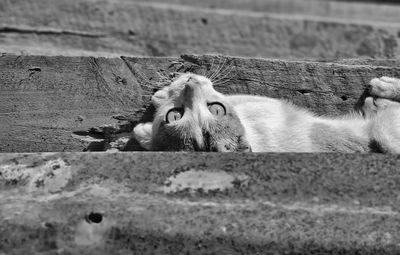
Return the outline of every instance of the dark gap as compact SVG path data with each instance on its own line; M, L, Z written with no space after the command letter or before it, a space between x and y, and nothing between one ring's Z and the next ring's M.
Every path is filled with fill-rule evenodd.
M102 152L100 151L105 151L106 142L104 141L100 141L102 142L90 142L88 146L83 150L84 152L91 151L89 152L93 151Z
M303 94L307 94L312 92L312 90L304 89L303 89L296 90L300 93Z
M55 165L53 165L52 168L54 170L59 169L61 166L57 164Z
M348 99L348 97L344 95L340 97L343 101L349 100Z
M365 88L362 94L354 106L354 109L359 112L363 113L364 116L364 113L363 108L365 101L365 99L370 96L371 96L369 92L369 89L367 88Z
M90 214L85 216L85 220L89 223L97 223L97 224L101 222L102 220L102 214L98 213L91 212Z
M104 133L103 133L99 131L94 128L90 128L90 130L88 131L81 131L83 130L73 131L72 133L79 136L90 136L96 139L104 139Z
M128 33L130 36L135 36L138 34L136 32L130 29L129 28Z
M92 34L84 32L75 31L63 30L60 31L56 30L46 30L32 29L28 29L12 27L0 27L0 33L12 33L27 34L48 35L65 35L78 36L96 38L102 37L105 35L97 34Z
M30 70L28 71L37 72L41 72L41 68L39 67L33 67L28 69Z
M373 140L369 143L370 152L375 153L383 153L385 152L381 145L382 144L379 144L375 139Z
M208 20L205 18L201 18L201 22L205 25L209 24L208 23Z

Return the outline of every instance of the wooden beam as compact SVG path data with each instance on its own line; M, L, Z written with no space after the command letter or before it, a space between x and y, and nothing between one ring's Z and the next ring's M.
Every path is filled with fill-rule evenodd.
M328 59L366 57L379 58L395 58L399 53L398 31L400 31L400 23L382 23L369 20L346 20L335 18L286 14L279 14L227 9L216 9L178 4L114 0L104 1L97 0L87 1L82 0L62 2L49 0L39 0L30 2L22 0L9 1L0 8L0 50L18 54L114 56L118 55L175 56L185 53L205 54L212 53L241 56L285 58L296 59Z
M59 57L3 55L0 60L0 152L78 151L83 151L89 144L73 138L73 132L86 131L92 127L106 125L114 132L126 132L133 127L119 120L124 119L133 123L151 120L153 112L148 102L154 91L170 83L169 79L176 72L191 72L211 74L220 66L220 78L227 76L214 86L218 91L228 94L254 94L288 99L298 105L320 114L338 115L350 111L359 100L371 78L382 76L400 77L400 69L395 61L372 61L367 65L361 65L357 62L335 63L238 58L219 56L207 56L185 55L180 58L128 58ZM104 135L104 127L99 134ZM91 133L96 135L96 129Z
M400 6L392 3L398 3L398 0L352 0L354 1L342 0L293 0L221 0L217 1L209 0L198 1L194 0L170 0L166 1L154 0L136 0L136 2L148 2L161 3L159 2L191 6L196 6L213 9L243 10L268 13L300 15L312 17L318 17L342 19L353 21L358 20L380 22L399 23L398 14L400 10Z

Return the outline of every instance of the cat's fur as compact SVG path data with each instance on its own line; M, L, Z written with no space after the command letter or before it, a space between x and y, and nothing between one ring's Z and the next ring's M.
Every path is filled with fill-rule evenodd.
M320 117L287 101L260 96L242 95L227 96L215 91L210 80L206 77L186 72L168 86L156 92L151 99L156 111L153 122L140 124L134 128L134 135L141 145L148 150L199 151L242 151L265 152L369 152L378 150L390 153L400 153L400 104L395 101L400 99L400 80L386 77L376 78L371 81L370 93L377 98L370 97L366 99L363 109L365 114L354 113L338 118ZM226 115L216 116L211 113L208 105L216 101L226 108ZM169 110L174 108L182 110L181 119L167 123L166 115Z

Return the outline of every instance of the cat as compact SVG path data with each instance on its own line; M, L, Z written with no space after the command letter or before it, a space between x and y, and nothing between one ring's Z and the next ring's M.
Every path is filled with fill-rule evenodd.
M156 110L153 122L141 123L134 128L133 133L135 138L143 148L153 151L176 151L261 152L371 152L400 153L400 104L395 100L400 101L400 79L385 77L371 79L369 90L372 97L366 98L361 112L353 112L343 116L333 118L318 116L287 101L273 98L249 95L225 95L214 90L211 80L204 76L191 73L184 73L168 86L156 92L152 97L152 102Z

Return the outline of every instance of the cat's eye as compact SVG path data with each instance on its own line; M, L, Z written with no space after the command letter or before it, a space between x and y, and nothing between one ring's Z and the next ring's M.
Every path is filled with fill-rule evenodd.
M169 123L177 121L181 119L183 115L183 109L181 108L174 108L170 110L169 110L166 116L166 122Z
M216 102L212 103L211 102L208 106L209 109L212 114L218 117L222 117L222 116L226 115L226 110L224 106L220 103Z

